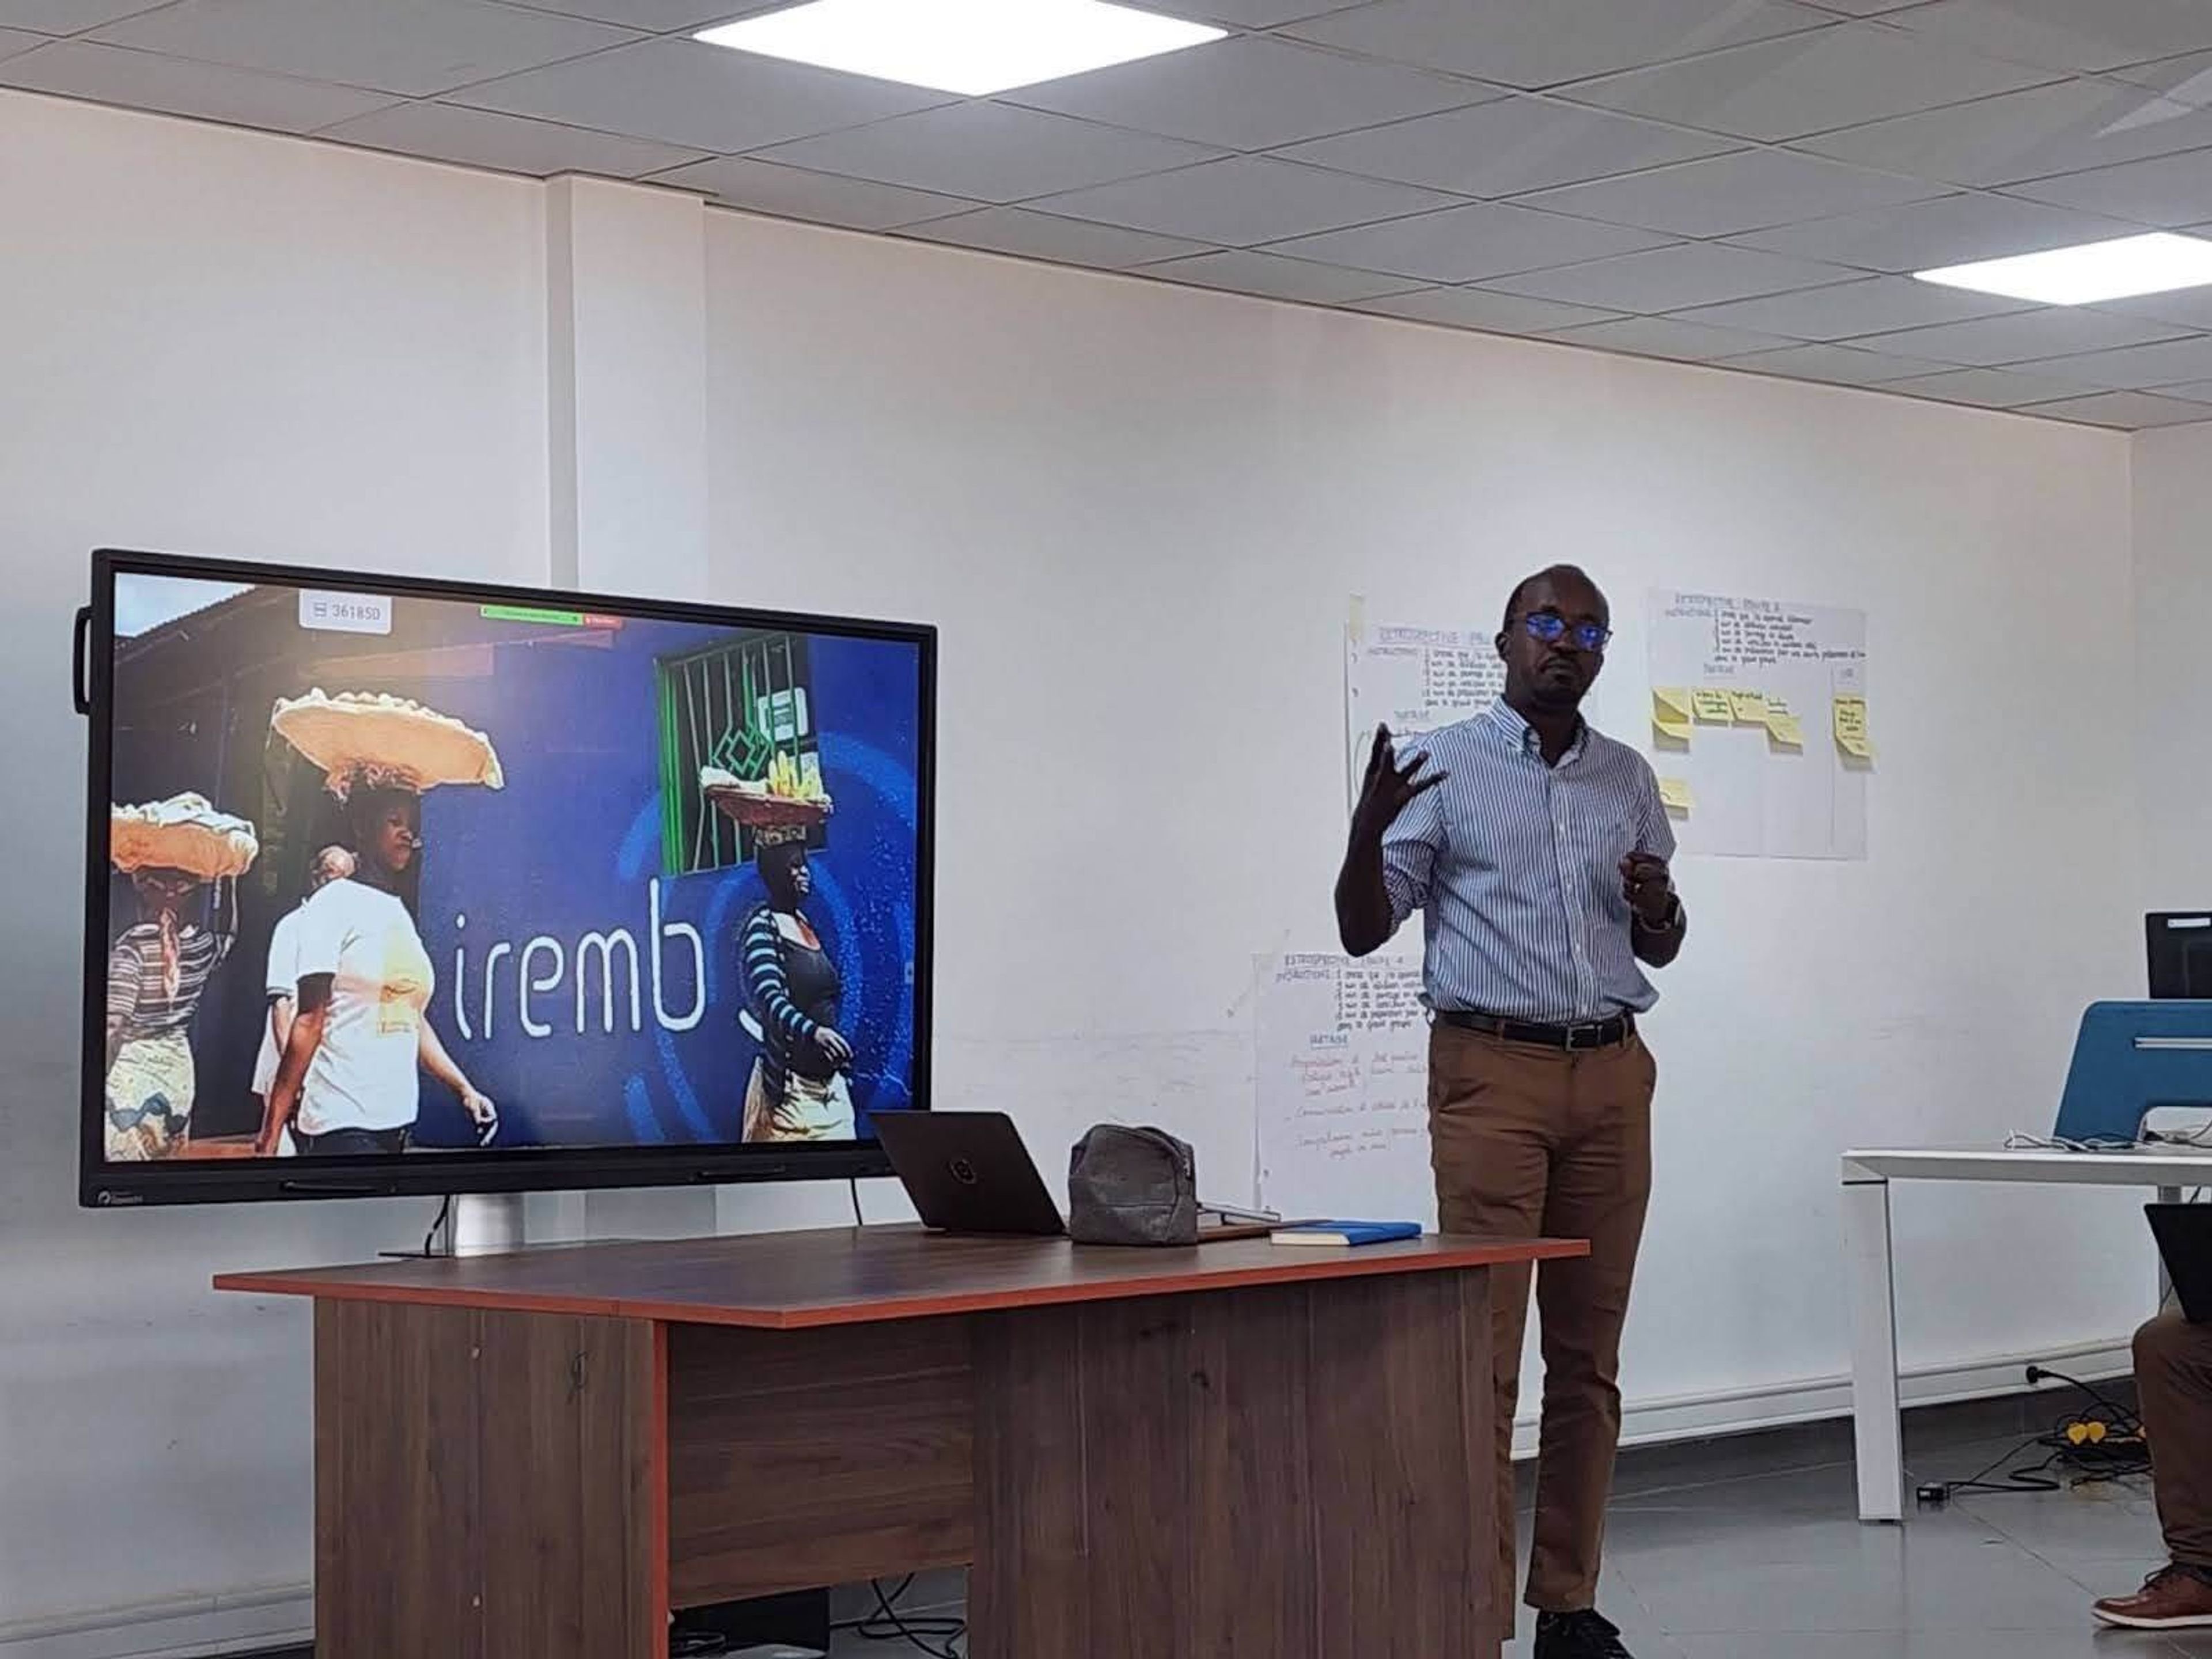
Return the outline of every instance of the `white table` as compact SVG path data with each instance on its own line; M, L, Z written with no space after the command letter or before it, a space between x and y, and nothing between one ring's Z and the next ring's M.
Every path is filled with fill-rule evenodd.
M2212 1150L2172 1148L2108 1153L1935 1148L1849 1151L1841 1160L1847 1266L1853 1325L1853 1407L1860 1520L1869 1522L1901 1522L1905 1498L1889 1191L1891 1182L1903 1180L2156 1188L2162 1201L2174 1201L2186 1188L2212 1186Z

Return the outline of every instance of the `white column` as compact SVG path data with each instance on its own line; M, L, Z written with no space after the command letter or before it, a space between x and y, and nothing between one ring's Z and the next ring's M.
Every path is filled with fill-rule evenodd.
M1904 1482L1888 1182L1845 1160L1842 1185L1847 1284L1852 1321L1852 1392L1859 1517L1863 1522L1896 1522L1903 1520Z
M708 597L707 279L704 200L683 191L583 178L559 178L546 186L550 564L555 586L639 597L700 600Z
M571 176L546 185L549 468L551 584L557 587L631 597L694 600L708 599L707 270L705 205L701 197L666 189ZM532 1208L532 1237L703 1235L718 1230L718 1206L710 1189L672 1188L636 1194L599 1193Z

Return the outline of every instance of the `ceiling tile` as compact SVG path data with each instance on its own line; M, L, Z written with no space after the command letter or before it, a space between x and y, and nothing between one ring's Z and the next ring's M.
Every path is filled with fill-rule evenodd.
M1546 192L1521 199L1522 204L1691 238L1716 237L1926 198L1942 193L1942 187L1776 150L1753 149Z
M653 182L703 191L727 206L772 216L869 231L889 230L967 211L973 204L961 199L788 167L741 157L711 158L658 175Z
M1402 290L1407 286L1403 278L1245 250L1206 253L1144 267L1138 274L1185 283L1313 304L1338 305Z
M176 3L102 28L94 38L109 43L246 69L346 83L411 96L427 96L527 69L607 49L638 38L631 33L589 21L476 0L176 0Z
M1255 150L1472 103L1496 94L1491 90L1393 65L1346 58L1273 39L1234 39L1055 82L1006 95L1004 100L1234 149Z
M238 70L76 40L63 40L0 62L0 85L187 117L303 134L388 105L390 97L350 88Z
M1389 271L1428 283L1462 283L1582 262L1663 245L1664 239L1640 232L1498 204L1476 204L1304 239L1279 251L1362 269Z
M1616 313L1462 287L1431 288L1358 303L1353 308L1411 320L1503 333L1528 334L1617 319Z
M1031 204L1047 212L1222 246L1250 246L1448 206L1450 198L1410 187L1359 179L1262 157L1238 156L1201 166L1097 187Z
M1872 270L1905 273L2130 234L2140 228L2130 224L1996 196L1961 195L1748 234L1736 240L1744 246L1803 258L1829 260Z
M0 0L0 26L24 29L52 35L65 35L96 27L167 3L164 0Z
M1485 284L1504 291L1632 313L1668 312L1839 282L1855 275L1845 269L1715 244L1681 245Z
M1363 0L1146 0L1146 9L1203 21L1247 28L1267 28L1357 5Z
M1929 374L1946 372L1946 366L1924 360L1892 356L1850 347L1825 344L1803 344L1758 353L1729 361L1726 367L1845 386L1871 386Z
M2140 224L2178 228L2193 224L2212 215L2212 149L2155 158L2011 186L2012 193L2051 204L2126 219Z
M1871 349L1969 366L1992 366L2025 362L2140 344L2174 337L2179 331L2167 325L2084 309L2045 307L2000 316L1887 333L1864 342Z
M38 46L51 44L52 37L10 29L0 28L0 58L15 56Z
M520 118L431 103L404 103L321 130L320 136L341 142L471 166L542 177L562 173L589 173L614 178L633 178L681 166L699 159L697 151Z
M2111 390L2150 389L2212 378L2212 336L2198 336L2159 343L2069 356L2045 362L2026 364L2030 370L2095 388Z
M1773 349L1788 343L1775 337L1740 331L1707 327L1662 317L1632 317L1551 333L1548 337L1559 342L1635 355L1686 361L1709 362Z
M2039 404L2022 411L2039 416L2132 430L2212 421L2212 409L2200 404L2132 392L2112 392L2066 400Z
M2212 145L2212 109L2105 81L2083 77L1803 140L1799 147L1838 159L1972 186L2002 185Z
M1742 301L1680 313L1684 319L1776 334L1798 340L1824 342L1968 319L2027 308L2021 302L1892 276L1880 276L1831 286Z
M1467 108L1317 140L1283 151L1285 156L1353 173L1491 199L1710 155L1732 148L1734 143L1642 121L1516 94Z
M787 4L790 0L507 0L533 9L590 19L653 33L670 33L691 30L707 24L730 21Z
M2033 375L1992 368L1969 368L1888 382L1882 389L1902 394L1992 409L2008 409L2077 394L2077 389L2065 382L2053 381Z
M1731 135L1770 141L1784 140L2012 90L2052 78L2049 73L1984 58L1947 45L1872 24L1843 23L1820 32L1741 47L1690 62L1634 71L1575 88L1575 100Z
M1204 244L1010 207L994 207L906 228L903 235L1042 261L1104 269L1119 270L1209 251Z
M2212 51L2135 65L2110 71L2107 78L2142 86L2171 94L2177 100L2200 107L2212 102Z
M1323 44L1526 88L1542 88L1633 66L1654 64L1822 26L1832 20L1803 6L1747 0L1380 0L1375 3L1291 27L1288 33Z
M2204 404L2212 404L2212 380L2176 386L2161 387L2160 392L2161 397Z
M2212 47L2212 9L2198 0L1936 0L1936 3L1916 9L1899 20L1903 27L1958 43L1984 54L2049 69L2072 71L2100 71Z
M943 95L682 40L659 40L517 76L457 94L451 101L671 143L710 152L741 151L884 118L946 102Z
M2212 286L2203 286L2111 302L2094 307L2100 311L2172 324L2212 332Z
M1178 141L1025 109L987 103L957 104L801 141L762 152L761 159L993 203L1008 203L1073 191L1218 158L1219 152Z

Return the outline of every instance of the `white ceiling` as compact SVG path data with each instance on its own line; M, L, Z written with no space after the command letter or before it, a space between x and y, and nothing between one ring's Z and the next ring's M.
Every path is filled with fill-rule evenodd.
M1917 284L1902 272L2160 228L2212 232L2212 0L1143 0L1153 9L1225 25L1229 39L1188 52L978 100L951 98L699 46L688 32L782 0L0 0L0 84L532 174L581 172L668 182L751 210L1250 294L2131 429L2212 419L2212 289L2075 310L2027 307Z

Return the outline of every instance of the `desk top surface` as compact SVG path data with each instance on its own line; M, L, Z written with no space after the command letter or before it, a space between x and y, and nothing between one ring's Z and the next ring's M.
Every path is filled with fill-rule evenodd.
M2154 1145L2134 1149L2112 1152L2075 1152L2043 1148L1952 1147L1867 1149L1849 1151L1843 1157L1843 1181L1914 1180L2153 1187L2212 1186L2212 1148Z
M1384 1274L1479 1268L1588 1254L1582 1241L1502 1241L1448 1236L1353 1249L1283 1248L1262 1239L1160 1249L1079 1247L1062 1238L939 1237L911 1226L876 1226L677 1241L550 1245L503 1255L398 1260L354 1267L221 1275L214 1283L222 1291L789 1329Z

